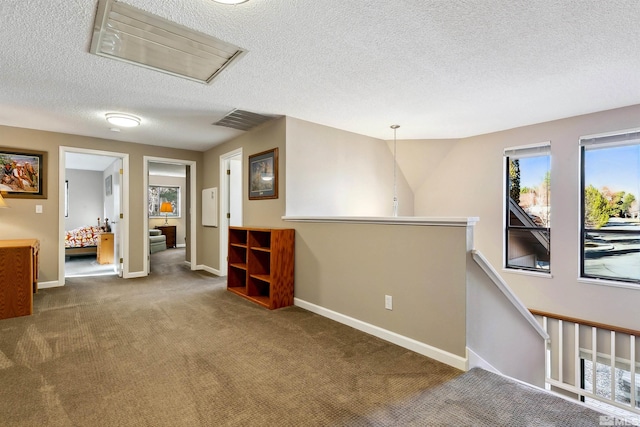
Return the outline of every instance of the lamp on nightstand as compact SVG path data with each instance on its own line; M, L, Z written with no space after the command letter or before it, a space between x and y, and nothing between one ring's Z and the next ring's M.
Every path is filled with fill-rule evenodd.
M165 213L165 224L163 225L168 225L168 213L172 213L173 212L173 208L171 203L169 202L163 202L160 207L160 211L161 213Z

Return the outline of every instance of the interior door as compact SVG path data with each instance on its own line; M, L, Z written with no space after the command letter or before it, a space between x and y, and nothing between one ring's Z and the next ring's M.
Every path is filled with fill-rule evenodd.
M229 160L229 165L230 175L228 196L229 194L229 212L230 216L228 225L233 226L243 226L242 215L242 161L241 156L237 155Z
M123 263L120 261L123 257L123 251L122 244L123 240L121 234L120 218L122 217L122 207L123 203L122 198L123 197L122 186L123 177L121 172L122 170L122 159L118 159L112 164L113 188L113 193L112 220L110 221L114 238L114 267L118 275L122 278L123 272Z
M225 276L227 271L228 239L228 230L229 226L243 226L243 214L242 209L243 203L242 180L242 150L240 149L220 156L220 183L221 189L219 201L220 209L219 225L220 247L220 274Z

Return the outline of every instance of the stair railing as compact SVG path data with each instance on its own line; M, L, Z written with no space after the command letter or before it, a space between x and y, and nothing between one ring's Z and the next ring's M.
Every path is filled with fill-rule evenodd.
M530 309L532 314L541 320L542 326L552 338L547 344L546 359L546 383L554 390L567 392L584 401L587 397L640 415L640 384L635 375L640 372L636 339L640 335L639 331Z

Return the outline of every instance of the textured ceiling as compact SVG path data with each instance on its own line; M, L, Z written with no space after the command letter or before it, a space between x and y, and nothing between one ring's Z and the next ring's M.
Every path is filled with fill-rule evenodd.
M0 5L0 124L165 146L204 150L239 135L240 131L210 125L235 108L266 114L290 116L386 140L393 138L389 125L399 123L398 139L457 138L640 103L640 3L636 0L377 0L367 1L321 0L252 0L237 6L222 5L209 0L127 0L123 2L242 47L249 52L208 86L88 53L98 0L1 0ZM141 127L112 132L104 119L105 112L127 112L143 118Z

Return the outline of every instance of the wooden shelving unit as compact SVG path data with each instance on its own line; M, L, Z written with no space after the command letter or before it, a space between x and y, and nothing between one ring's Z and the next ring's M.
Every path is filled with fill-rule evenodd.
M40 243L37 239L18 239L16 240L0 240L0 319L4 319L33 314L33 293L37 293L38 287L39 255Z
M227 289L232 292L269 309L275 309L292 305L294 292L294 252L295 230L291 229L229 227L229 233Z

